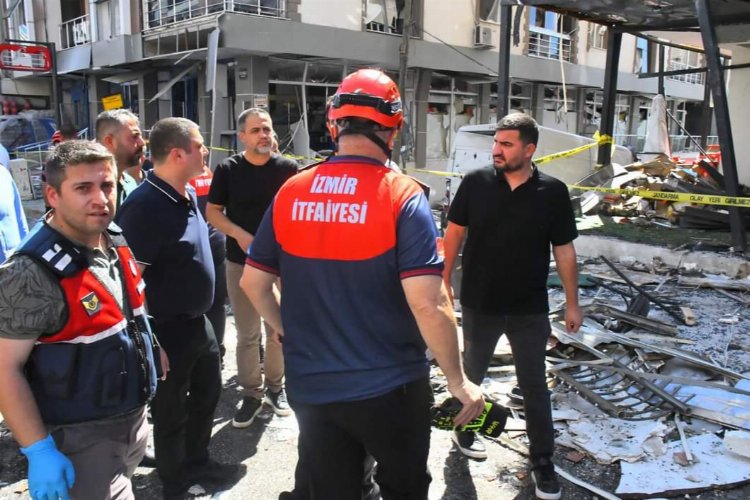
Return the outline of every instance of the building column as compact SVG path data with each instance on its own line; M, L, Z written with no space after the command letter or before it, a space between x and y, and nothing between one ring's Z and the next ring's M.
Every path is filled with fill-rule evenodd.
M544 125L545 88L545 85L540 83L533 83L532 92L531 109L527 112L537 121L539 125Z
M477 114L478 124L492 123L496 119L496 114L492 114L490 109L491 99L491 85L488 83L479 84Z
M414 132L414 155L415 167L419 169L426 169L427 131L427 117L429 97L431 84L432 70L424 68L418 68L416 71L416 84L414 88L415 123Z
M88 80L89 117L89 121L92 128L90 132L91 136L94 137L95 132L94 128L98 114L103 111L102 98L107 95L107 84L96 77L95 75L89 75Z
M235 94L235 106L234 113L235 119L243 110L253 107L269 108L269 58L260 56L237 57L234 72Z
M145 73L138 78L139 119L141 124L142 129L150 129L159 118L159 104L157 100L149 104L149 100L158 92L158 87L157 76L154 71L149 73Z
M210 99L206 99L206 103L209 108L206 113L207 120L204 129L210 132L204 141L211 147L208 166L214 169L218 163L230 155L229 150L235 148L235 138L236 134L231 125L234 121L229 104L228 91L228 69L226 64L216 64L216 75L213 92ZM205 109L201 105L199 109Z

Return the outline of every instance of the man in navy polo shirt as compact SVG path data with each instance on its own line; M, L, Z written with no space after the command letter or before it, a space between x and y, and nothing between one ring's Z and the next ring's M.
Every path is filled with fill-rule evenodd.
M554 451L554 432L549 394L545 376L545 350L550 331L546 282L549 270L551 248L566 295L565 324L569 331L578 331L582 318L578 302L576 254L573 242L577 235L573 211L565 184L540 172L532 162L539 134L536 122L529 115L514 113L501 119L497 124L492 153L494 168L484 168L469 173L463 180L450 208L448 225L444 242L445 255L444 282L449 290L451 274L459 249L468 229L468 236L462 260L463 272L460 296L463 314L464 364L468 378L477 385L483 380L500 335L507 334L512 351L519 385L523 395L532 466L532 476L538 498L552 500L560 498L560 489L551 459ZM455 432L452 439L464 455L474 458L487 458L485 448L473 432Z
M166 118L156 123L151 131L150 142L154 167L140 188L127 199L118 215L118 222L130 241L133 252L142 269L147 288L146 294L149 310L154 318L154 327L169 355L170 371L168 379L159 385L151 406L154 425L154 440L158 472L163 482L165 498L184 498L191 484L224 484L237 476L239 467L221 464L209 459L208 447L211 435L214 412L220 396L221 386L219 348L213 331L205 316L212 303L215 279L207 225L198 209L194 190L187 186L188 180L202 173L207 152L197 125L185 118Z

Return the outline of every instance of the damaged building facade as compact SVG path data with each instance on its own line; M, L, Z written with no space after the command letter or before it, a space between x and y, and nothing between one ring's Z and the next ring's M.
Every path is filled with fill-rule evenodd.
M331 147L324 125L324 104L346 73L361 67L381 67L397 79L404 26L411 25L406 78L407 127L404 136L408 161L421 167L444 171L457 129L464 124L491 123L495 118L500 0L414 0L408 24L403 0L94 0L22 0L9 16L8 38L56 43L64 117L80 128L90 126L107 96L122 95L123 105L138 113L145 129L164 116L184 116L197 122L211 145L232 149L235 145L235 115L251 106L269 107L283 147L302 156ZM510 66L511 83L510 108L523 108L545 126L589 136L599 129L607 38L606 27L529 6L517 12ZM640 151L645 135L645 116L658 86L655 78L639 79L638 74L656 71L660 52L655 42L626 34L621 53L615 141ZM705 73L674 75L665 79L668 110L692 133L701 135ZM29 100L36 109L50 108L50 80L30 73L15 73L14 78L2 80L3 100ZM702 54L668 46L663 52L668 71L703 66ZM671 126L675 151L689 144L677 125ZM222 154L216 149L213 163Z

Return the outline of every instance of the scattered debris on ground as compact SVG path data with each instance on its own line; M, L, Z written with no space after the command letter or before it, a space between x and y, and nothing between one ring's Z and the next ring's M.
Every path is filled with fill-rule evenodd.
M548 371L559 450L557 468L578 485L606 498L652 498L701 493L701 498L727 495L724 490L742 491L737 498L746 498L750 483L750 332L747 328L750 280L707 275L695 266L672 268L658 261L643 263L624 257L618 263L602 258L585 262L580 270L581 302L586 317L579 333L566 332L564 325L564 294L554 273L549 280L554 344L548 352ZM511 407L518 420L508 421L509 432L497 442L522 454L527 442L523 427L522 396L515 385L508 345L500 342L484 386L490 396ZM608 478L609 488L596 478L585 477L586 468L614 468L615 482Z

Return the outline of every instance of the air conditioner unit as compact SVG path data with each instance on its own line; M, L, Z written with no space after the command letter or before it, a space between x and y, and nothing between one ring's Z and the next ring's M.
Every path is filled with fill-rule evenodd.
M493 32L492 28L488 26L483 26L479 24L475 25L473 42L474 40L474 48L482 48L486 49L493 48L494 44L492 43L493 37Z

